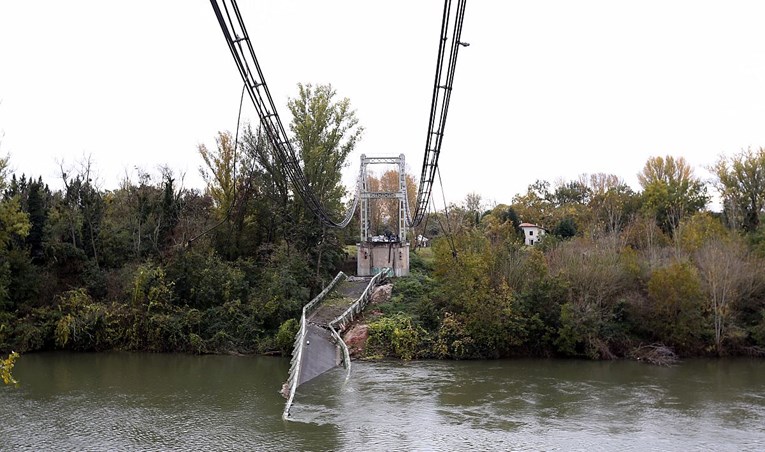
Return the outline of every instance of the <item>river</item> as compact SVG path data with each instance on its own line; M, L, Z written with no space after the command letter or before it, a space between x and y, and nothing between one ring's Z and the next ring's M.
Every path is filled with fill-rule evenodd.
M336 369L300 386L290 423L280 419L285 401L277 392L287 375L289 362L282 358L115 353L88 354L44 353L21 356L14 373L21 387L0 387L0 450L541 450L765 450L765 360L690 360L669 368L624 361L600 362L565 360L514 360L459 362L354 362L351 380L344 382L345 370Z

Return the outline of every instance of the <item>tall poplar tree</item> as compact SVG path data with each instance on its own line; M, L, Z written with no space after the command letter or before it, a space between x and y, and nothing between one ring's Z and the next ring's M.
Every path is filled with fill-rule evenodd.
M342 169L347 163L347 159L356 146L363 131L348 98L337 99L337 94L331 85L298 84L298 97L288 100L288 107L292 115L290 126L293 136L293 143L298 153L310 188L328 212L337 218L342 215L344 206L343 199L347 189L341 184ZM318 219L301 205L298 209L300 227L296 231L296 235L309 251L316 264L317 277L321 268L337 264L342 252L342 244L339 231L331 230L320 223Z

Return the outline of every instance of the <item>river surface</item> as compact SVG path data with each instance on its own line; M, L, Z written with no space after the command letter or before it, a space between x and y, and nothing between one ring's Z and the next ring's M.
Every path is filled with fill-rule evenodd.
M289 362L282 358L114 353L94 354L47 353L22 355L14 372L21 387L0 387L0 450L363 450L683 450L765 450L765 360L691 360L667 369L634 362L610 362L531 360L452 362L410 362L354 363L350 380L346 384L344 370L336 369L300 386L289 423L281 419L285 401L277 392L287 375Z

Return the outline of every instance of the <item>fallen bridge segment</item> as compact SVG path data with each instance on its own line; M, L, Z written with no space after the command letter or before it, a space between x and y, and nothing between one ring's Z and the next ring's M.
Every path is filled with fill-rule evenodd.
M388 268L373 277L348 277L341 271L325 289L303 308L300 323L294 346L289 376L283 388L283 393L288 400L283 413L283 419L288 419L290 409L293 403L297 387L306 382L343 363L350 373L350 359L348 350L340 335L369 302L372 290L388 275Z

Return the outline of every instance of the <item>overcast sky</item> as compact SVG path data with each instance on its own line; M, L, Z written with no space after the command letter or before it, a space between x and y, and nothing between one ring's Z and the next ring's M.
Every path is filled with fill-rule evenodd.
M574 179L581 173L616 173L637 189L636 175L650 155L683 155L703 178L709 176L703 167L744 148L765 146L765 42L762 38L765 1L609 1L481 1L468 1L462 39L472 44L460 52L440 163L448 200L459 200L473 191L489 202L506 202L536 180ZM235 130L241 81L209 2L201 0L63 1L0 1L0 133L4 132L0 153L9 154L15 171L42 177L54 186L61 160L68 166L88 155L93 158L102 188L114 188L126 173L135 175L135 166L153 173L161 164L186 174L186 186L200 187L198 143L213 146L217 130ZM349 97L366 132L351 160L347 181L357 170L358 155L405 155L412 172L419 176L423 156L443 2L439 0L396 1L240 0L240 6L266 79L285 125L290 121L286 101L297 94L296 83L332 83L340 96ZM246 103L243 119L256 122L253 108Z

